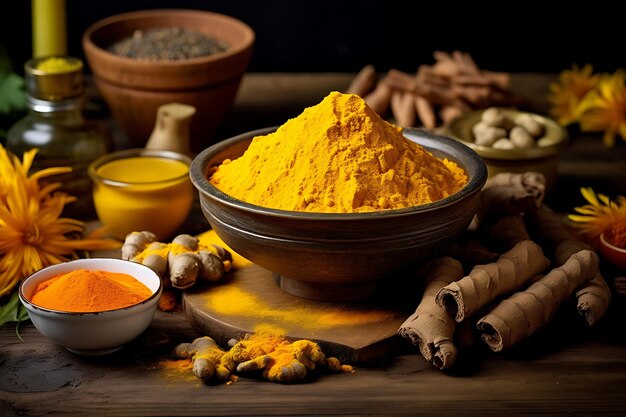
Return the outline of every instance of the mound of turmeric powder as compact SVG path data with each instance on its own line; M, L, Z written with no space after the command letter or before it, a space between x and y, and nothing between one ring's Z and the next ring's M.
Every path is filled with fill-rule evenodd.
M236 198L256 205L277 209L313 212L342 213L367 212L416 206L442 199L456 192L466 184L467 178L463 170L452 161L439 159L402 135L401 128L385 122L357 95L332 92L319 104L306 109L297 117L289 120L275 132L254 138L246 152L235 160L225 160L215 170L209 180L215 187Z

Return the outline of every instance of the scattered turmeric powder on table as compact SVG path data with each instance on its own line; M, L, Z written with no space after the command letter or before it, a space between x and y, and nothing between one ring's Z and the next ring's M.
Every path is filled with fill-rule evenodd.
M276 132L254 138L246 152L235 160L225 160L211 175L210 182L225 193L249 203L276 209L315 212L341 213L364 212L411 207L437 201L458 191L468 182L465 172L452 161L439 159L417 144L403 137L401 128L385 122L359 96L333 92L317 105L308 108L299 116L286 122Z
M261 299L254 294L233 283L221 286L216 286L206 293L205 298L206 304L209 309L221 315L251 317L256 319L261 323L270 323L288 326L298 326L312 331L343 326L355 326L384 321L393 318L395 313L391 311L382 309L368 309L346 308L342 305L321 307L316 310L303 306L292 305L288 306L273 305Z
M254 334L245 336L242 340L231 340L229 352L222 350L212 338L206 336L195 339L192 343L181 343L175 349L174 354L175 358L187 358L193 361L192 373L203 380L209 380L213 378L223 381L231 381L236 378L235 373L261 372L263 377L271 382L284 383L292 383L304 379L310 371L321 368L326 368L334 372L353 372L352 366L343 364L335 357L326 357L317 343L306 339L289 342L282 334L269 331L265 328L256 328Z

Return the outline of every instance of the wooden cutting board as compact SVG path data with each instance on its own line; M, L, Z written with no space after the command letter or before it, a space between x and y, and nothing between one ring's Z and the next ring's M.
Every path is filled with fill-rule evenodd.
M187 290L183 296L183 305L188 318L201 333L209 335L225 346L229 339L238 338L247 333L252 333L258 325L269 325L283 329L288 338L313 340L319 343L325 353L348 363L364 363L380 361L393 355L405 343L396 333L399 327L413 311L417 303L403 308L398 306L397 297L386 300L382 299L365 303L333 303L316 301L299 298L284 291L277 286L273 273L255 265L230 272L223 283L204 285L194 290ZM227 296L232 300L231 311L225 311L215 299L224 300Z

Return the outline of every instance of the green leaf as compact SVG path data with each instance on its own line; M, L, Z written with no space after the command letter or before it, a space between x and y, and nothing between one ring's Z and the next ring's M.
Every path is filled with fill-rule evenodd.
M28 312L24 305L23 305L20 303L18 310L17 317L17 321L20 322L28 320L29 318Z
M0 306L0 326L8 322L13 322L18 320L18 313L20 305L18 293L15 289L5 305Z
M5 304L0 306L0 327L6 323L11 322L17 322L18 324L21 322L29 319L28 313L25 307L20 303L18 292L17 286L13 291Z
M12 67L11 62L7 53L6 52L5 48L0 44L0 72L8 73L12 71Z
M0 71L0 113L7 114L16 111L21 111L25 109L26 98L25 91L25 84L23 79L18 75L12 72Z

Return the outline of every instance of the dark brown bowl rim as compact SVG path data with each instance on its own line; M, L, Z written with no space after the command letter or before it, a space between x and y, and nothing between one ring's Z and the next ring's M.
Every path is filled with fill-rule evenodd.
M187 64L188 65L207 63L238 55L250 48L255 41L255 32L251 27L242 21L230 16L219 13L201 10L187 9L155 9L151 10L145 10L123 13L111 16L98 21L89 26L85 31L82 38L83 45L88 45L96 51L108 57L108 59L122 63L150 67L157 65L162 65L165 67L174 67ZM165 13L170 14L187 15L192 14L218 17L222 19L227 20L239 27L247 34L246 39L239 45L230 46L228 50L216 54L181 60L172 60L152 61L136 59L115 54L95 43L92 39L93 33L109 25L128 19L163 15Z
M473 150L461 142L451 138L414 128L404 128L402 131L431 143L438 142L444 146L433 148L413 140L430 152L434 150L444 153L454 160L458 159L444 148L452 148L458 151L463 158L459 159L468 176L468 182L461 190L449 196L434 202L407 208L359 213L334 213L300 212L269 208L248 203L230 196L226 194L211 184L206 177L208 160L216 153L229 147L236 143L273 132L278 127L270 127L247 132L219 142L204 150L193 159L189 171L190 179L199 192L224 204L233 208L264 215L281 218L296 218L316 221L356 221L368 219L401 217L441 209L480 191L487 180L487 168L481 157ZM405 134L408 141L412 139Z

